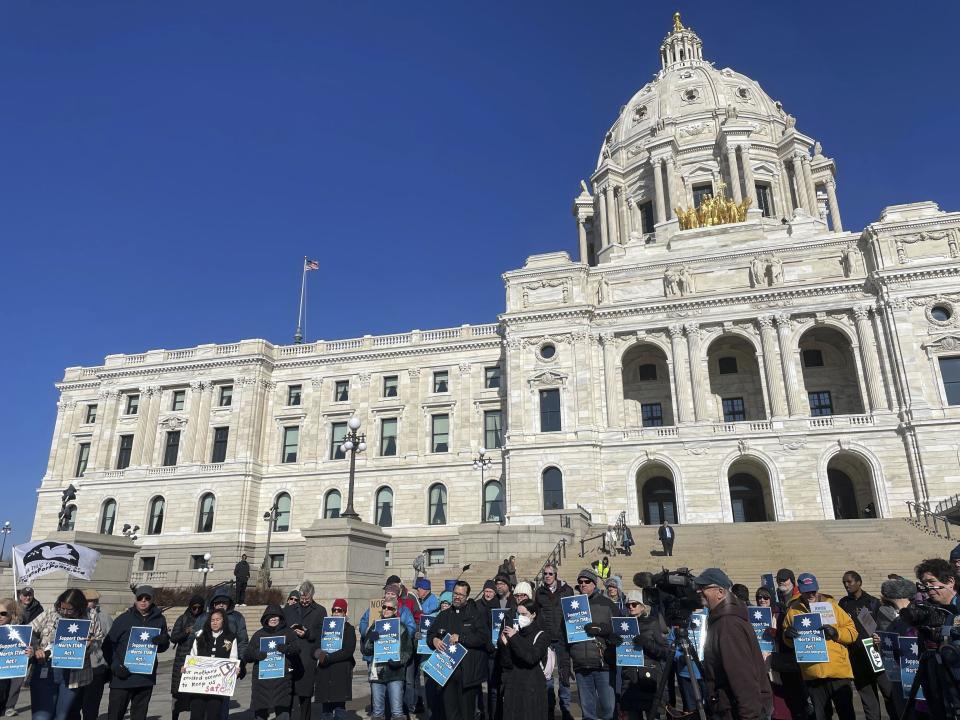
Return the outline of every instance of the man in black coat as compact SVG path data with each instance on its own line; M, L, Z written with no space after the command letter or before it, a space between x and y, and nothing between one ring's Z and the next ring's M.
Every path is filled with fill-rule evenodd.
M663 548L664 555L668 556L672 556L672 552L675 539L675 531L668 523L666 519L664 518L658 531L658 536Z
M443 639L449 633L451 642L462 645L468 651L442 690L442 695L446 720L474 720L480 687L485 678L487 666L487 649L489 644L490 624L470 597L470 584L464 581L457 581L452 594L452 606L438 615L428 635L428 645L436 650L446 651Z
M540 608L537 620L543 630L549 634L552 647L556 656L559 684L556 699L554 695L554 681L552 677L547 680L548 710L548 718L553 717L557 697L559 701L562 720L573 720L570 708L571 700L570 682L571 672L571 664L565 641L564 619L560 599L575 594L574 589L558 578L556 565L545 565L542 571L543 577L543 584L537 588L535 598Z
M299 603L284 607L284 618L287 624L299 638L299 663L294 665L293 680L293 702L290 713L291 720L310 720L312 709L317 662L313 651L320 647L323 620L327 615L326 609L314 601L315 586L310 582L305 580L299 588L300 596Z
M854 683L860 698L866 720L878 720L881 716L881 700L878 683L878 677L874 671L864 645L860 642L855 642L849 649L849 658L854 677ZM862 590L862 577L855 570L848 570L842 577L842 582L848 594L837 603L854 620L860 640L871 637L859 618L860 611L865 608L873 618L880 608L880 600Z
M236 586L236 598L237 606L245 606L245 593L251 573L250 566L247 560L247 554L242 554L240 561L236 563L233 573L235 578Z

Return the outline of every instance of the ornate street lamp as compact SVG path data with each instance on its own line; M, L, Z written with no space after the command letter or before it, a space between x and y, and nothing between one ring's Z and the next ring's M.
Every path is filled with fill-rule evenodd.
M279 512L277 500L268 511L263 514L263 520L268 523L268 534L265 555L261 567L258 580L258 584L263 591L271 587L270 572L270 550L272 535L272 530Z
M71 483L67 488L63 490L62 495L61 509L58 515L58 531L62 531L68 529L70 514L68 505L76 500L77 496L77 488Z
M202 587L205 588L208 574L213 571L213 566L210 562L211 556L210 552L203 555L203 565L197 569L202 576Z
M354 486L356 453L366 451L365 435L359 432L361 422L358 417L354 416L348 420L348 431L340 447L341 451L350 455L348 495L346 510L339 517L360 520L359 515L355 512L353 504L354 498Z
M5 549L5 545L7 540L7 536L12 532L12 527L10 521L5 521L0 531L3 535L2 545L0 545L0 562L2 562Z
M486 504L484 482L485 469L489 466L493 464L494 460L486 455L487 451L485 447L480 447L478 451L478 456L474 459L473 466L473 470L479 470L481 475L481 518L483 522L487 522ZM502 516L502 512L498 513Z
M138 525L131 526L130 524L124 524L122 528L122 535L128 538L134 542L139 539L138 531L141 529Z

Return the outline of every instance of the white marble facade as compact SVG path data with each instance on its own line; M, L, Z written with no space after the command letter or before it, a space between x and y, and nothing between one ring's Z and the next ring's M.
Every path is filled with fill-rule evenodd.
M495 516L473 464L493 411L501 411L503 448L491 450L485 480L502 481L508 524L541 524L550 507L586 508L596 522L614 521L622 510L633 525L666 517L684 523L905 515L907 501L939 500L958 491L960 463L960 357L960 213L941 212L932 201L889 207L863 231L843 231L836 189L836 165L752 79L702 60L701 38L677 21L661 48L661 70L626 104L605 137L596 169L573 203L580 260L561 252L531 256L522 268L505 273L506 308L496 324L283 346L260 340L107 357L103 366L66 369L47 472L41 485L33 536L55 529L61 489L72 482L79 488L76 530L99 530L112 499L116 523L141 525L141 568L188 578L190 556L214 547L230 566L241 548L262 554L268 528L262 517L282 492L290 498L289 529L273 533L273 552L283 556L283 575L293 579L303 558L299 530L322 516L331 489L346 497L347 460L331 458L333 425L359 416L369 449L357 458L356 509L365 520L375 520L378 490L390 488L394 558L424 546L445 549L452 563L458 528ZM722 186L727 196L752 205L743 222L681 231L674 212ZM434 453L432 430L442 415L448 419L447 450ZM285 428L297 428L296 460L283 463ZM163 528L150 535L151 504L163 497ZM383 427L396 428L396 454L383 455ZM198 533L208 493L216 503L209 529ZM180 432L175 464L163 465L171 432ZM441 525L431 490L438 482L446 491ZM222 458L215 456L217 428L227 428Z

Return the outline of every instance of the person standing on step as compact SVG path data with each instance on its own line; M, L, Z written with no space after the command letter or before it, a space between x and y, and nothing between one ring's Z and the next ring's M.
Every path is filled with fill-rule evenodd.
M862 590L862 578L856 571L848 570L841 579L848 594L839 600L839 605L853 620L858 633L858 640L850 648L850 661L854 676L854 684L859 695L866 720L881 720L881 702L878 685L878 678L873 668L864 645L859 641L870 637L859 618L860 612L865 608L872 618L880 608L880 600Z
M282 608L278 605L268 605L260 619L261 627L251 637L243 660L252 664L250 708L258 720L266 720L272 713L277 720L289 720L289 710L292 699L292 680L293 664L299 657L299 640L293 631L285 625ZM260 678L261 662L268 659L268 652L261 649L262 638L280 638L268 642L275 643L273 650L283 655L284 675L279 678Z
M776 651L772 661L772 669L779 674L783 699L792 717L802 720L808 715L809 699L807 688L801 673L800 667L796 660L793 645L786 643L784 635L786 619L786 611L791 603L800 597L794 572L787 568L782 568L777 571L775 578L779 603L781 610L777 618Z
M632 547L635 543L630 528L624 524L621 542L622 542L622 553L626 556L631 556L632 552Z
M666 518L664 518L658 531L658 536L663 548L663 552L665 556L672 556L672 553L675 540L675 531L668 523Z
M517 609L518 630L512 624L505 624L497 641L498 664L502 673L502 717L506 720L518 719L522 720L535 718L542 720L546 717L547 707L545 694L546 686L544 671L550 644L549 636L537 621L537 607L535 602L528 598L518 604Z
M514 555L512 555L508 558L507 565L509 582L511 587L516 587L518 580L516 564L516 559Z
M415 572L415 580L426 576L427 558L427 550L425 549L415 557L413 564L413 568Z
M570 682L571 672L570 657L566 647L563 615L560 599L574 595L574 589L559 578L556 566L548 564L542 570L543 584L537 588L535 599L539 607L538 616L541 627L549 634L552 648L556 656L558 684L557 697L554 696L554 682L553 677L546 679L547 700L547 718L553 718L557 698L559 702L562 720L573 720L570 708L571 699Z
M611 720L614 716L616 693L616 673L615 646L611 643L612 629L612 619L616 612L615 606L603 592L597 572L585 567L578 575L577 580L580 592L588 598L592 621L583 628L590 640L567 644L575 674L583 720Z
M233 573L236 585L236 601L238 607L245 606L245 595L251 572L249 563L248 563L246 554L242 554L240 561L236 563Z
M190 656L238 660L238 640L229 628L226 613L220 609L214 609L207 616L201 631L196 634L190 652ZM190 720L218 720L224 712L223 708L229 705L230 698L220 695L201 693L190 693Z
M189 713L189 699L179 693L180 681L185 660L191 649L196 632L200 631L203 625L197 625L196 620L203 612L204 601L201 595L195 595L190 598L186 611L176 620L170 635L171 642L175 647L173 666L171 672L172 720L178 720L179 713Z
M310 582L305 580L299 588L300 598L298 605L288 606L283 609L285 622L294 632L298 639L298 658L293 661L293 700L291 708L291 720L311 720L317 660L313 657L313 652L320 644L322 636L322 624L327 615L326 608L314 601L315 586Z
M89 646L88 651L91 655L91 668L93 672L93 679L80 691L80 706L74 708L73 720L79 718L76 712L79 708L83 720L97 720L104 689L109 679L109 668L102 654L102 640ZM87 604L88 617L100 625L104 638L109 631L113 621L109 614L102 611L100 607L100 593L91 587L83 591Z
M443 639L449 633L451 642L461 645L467 652L441 691L446 720L474 720L480 688L485 677L487 650L490 639L490 628L489 619L484 617L474 601L470 597L471 592L469 583L461 580L455 584L452 595L452 606L440 612L428 635L428 645L436 650L445 651Z

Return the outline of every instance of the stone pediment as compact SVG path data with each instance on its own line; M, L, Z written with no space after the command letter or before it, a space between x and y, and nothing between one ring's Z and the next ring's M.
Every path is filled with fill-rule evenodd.
M951 335L943 335L922 346L929 353L934 353L944 351L952 352L960 349L960 334L953 334Z
M566 374L550 370L546 370L536 373L528 379L528 384L530 388L564 386L568 377Z

